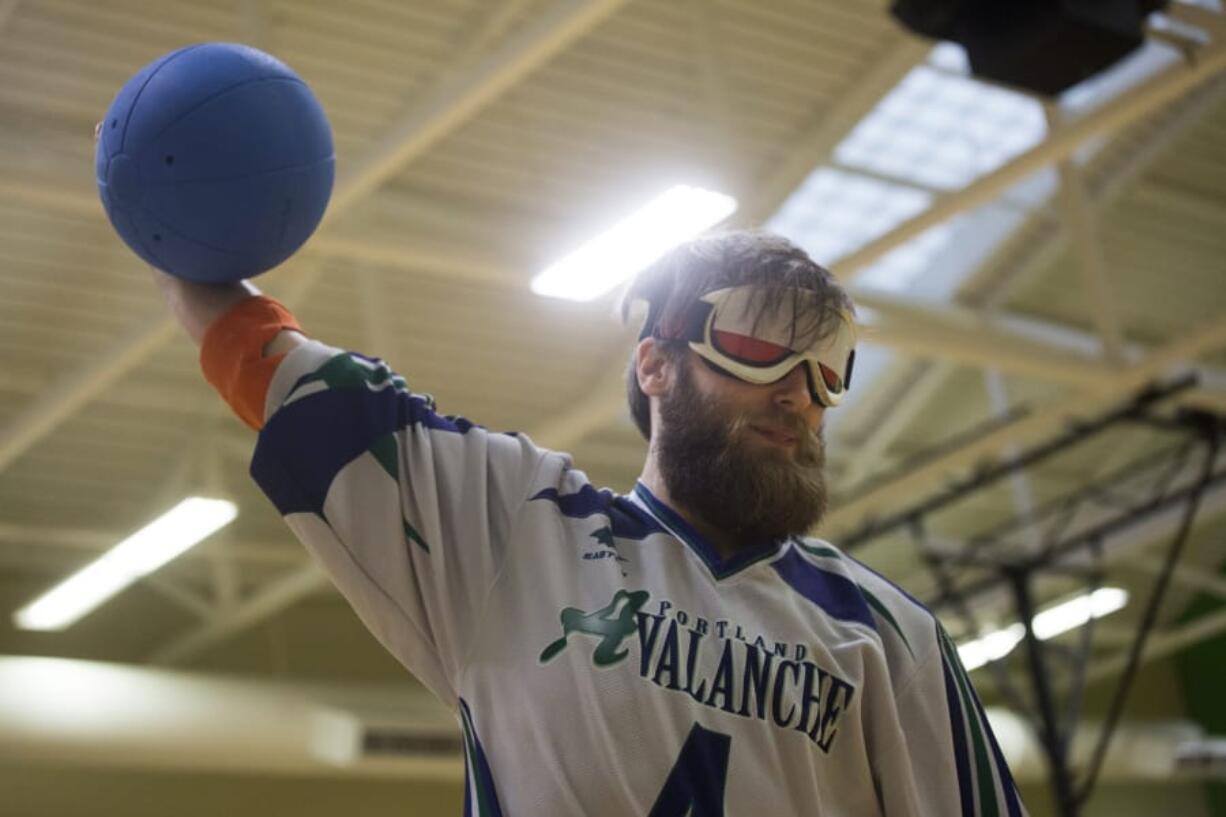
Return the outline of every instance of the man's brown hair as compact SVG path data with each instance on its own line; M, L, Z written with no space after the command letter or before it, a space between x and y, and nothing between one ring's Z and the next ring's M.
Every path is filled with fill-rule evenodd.
M830 271L813 261L804 250L782 236L763 231L746 230L720 233L693 240L675 248L640 273L626 290L621 303L622 320L627 321L634 301L645 300L649 307L641 337L657 336L661 352L675 361L681 361L688 350L687 341L673 339L676 330L704 293L728 287L754 285L760 289L748 308L755 313L754 321L790 308L794 338L819 338L829 331L840 311L853 311L852 301ZM644 439L651 440L650 401L638 385L634 352L626 374L627 396L632 418ZM797 297L797 290L811 290L820 296L815 300Z

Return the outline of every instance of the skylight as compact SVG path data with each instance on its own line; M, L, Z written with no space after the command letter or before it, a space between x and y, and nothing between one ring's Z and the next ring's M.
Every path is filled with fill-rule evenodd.
M833 152L837 167L818 167L789 198L766 226L793 239L822 264L830 265L928 208L942 191L962 188L1038 143L1046 135L1046 122L1040 103L1023 95L968 78L965 54L961 47L946 43L934 47L926 64L915 67L859 122ZM857 276L860 284L897 291L907 290L947 247L960 224L955 220L932 228L884 256Z
M946 190L960 188L1037 144L1047 131L1042 106L1032 98L923 64L912 69L849 134L834 151L835 159L845 167L862 169L922 185Z
M820 167L808 177L771 220L770 228L796 239L818 262L828 263L845 255L927 208L934 197L925 191L827 167Z

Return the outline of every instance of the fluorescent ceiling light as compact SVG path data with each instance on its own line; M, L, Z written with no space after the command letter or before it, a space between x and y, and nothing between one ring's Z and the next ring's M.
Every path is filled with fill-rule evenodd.
M1106 587L1049 607L1035 615L1031 624L1037 638L1047 640L1084 625L1092 619L1096 619L1117 611L1127 605L1128 593L1120 588ZM1025 630L1021 623L1015 623L1004 628L958 646L959 655L966 670L972 671L990 662L1005 657L1024 638Z
M959 655L964 667L968 672L1005 656L1023 639L1025 630L1022 624L1016 623L996 631L958 646Z
M14 621L19 628L34 630L60 630L75 622L139 578L156 570L233 520L238 513L235 504L226 500L189 497L161 516L14 614Z
M1046 640L1082 626L1093 618L1098 618L1117 611L1126 605L1128 597L1127 592L1120 588L1108 587L1099 589L1088 595L1083 595L1049 608L1035 615L1032 621L1032 626L1038 639Z
M736 200L726 195L694 187L679 185L668 190L631 215L543 271L532 280L531 289L538 294L580 301L590 301L611 290L678 245L726 219L737 209Z

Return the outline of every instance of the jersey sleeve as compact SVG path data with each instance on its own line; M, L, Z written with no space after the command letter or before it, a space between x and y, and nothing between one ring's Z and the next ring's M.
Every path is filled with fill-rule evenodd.
M990 817L1025 817L1026 812L994 734L953 643L939 623L934 623L936 642L897 695L898 736L878 759L878 782L884 814L888 817Z
M414 393L384 362L310 341L290 352L275 370L264 401L264 422L251 466L252 476L378 640L437 696L454 706L467 649L503 560L517 512L526 500L534 474L547 454L522 436L490 432L463 419L439 415L428 396Z

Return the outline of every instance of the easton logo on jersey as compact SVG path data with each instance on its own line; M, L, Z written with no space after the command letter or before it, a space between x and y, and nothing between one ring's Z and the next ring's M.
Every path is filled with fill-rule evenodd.
M599 640L592 654L595 667L608 668L623 661L631 651L623 643L634 635L639 651L638 676L664 689L688 695L697 703L744 717L751 717L802 733L825 753L829 752L838 731L838 724L854 697L855 687L807 658L808 650L801 644L768 643L763 637L747 638L741 626L725 621L711 622L678 609L666 599L659 602L655 613L643 611L649 599L648 591L617 590L609 604L590 613L570 606L560 613L563 635L545 647L538 660L548 663L569 646L571 634L582 634Z

